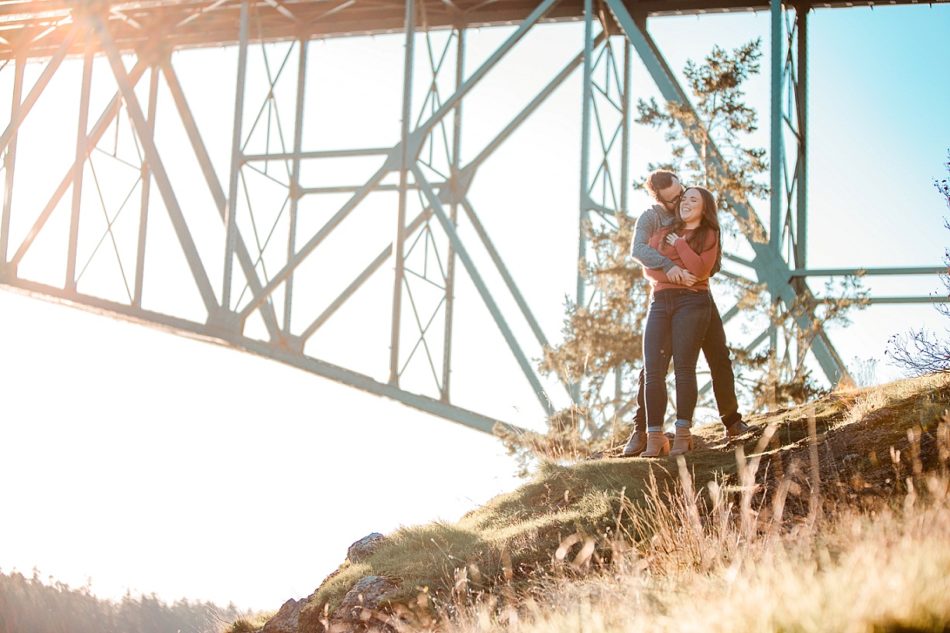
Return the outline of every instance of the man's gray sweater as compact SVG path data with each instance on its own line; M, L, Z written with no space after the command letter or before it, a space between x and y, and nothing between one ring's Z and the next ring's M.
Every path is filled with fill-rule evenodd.
M653 205L639 216L636 222L631 255L642 267L650 269L662 269L665 273L676 265L671 260L660 253L649 245L650 238L657 229L671 225L675 219L675 215L667 210L661 205Z

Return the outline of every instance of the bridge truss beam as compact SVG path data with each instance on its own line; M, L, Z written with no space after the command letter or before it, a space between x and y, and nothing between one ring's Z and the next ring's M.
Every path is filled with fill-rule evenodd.
M603 0L478 3L393 2L367 23L360 2L226 0L175 2L46 2L42 11L16 0L0 0L0 63L12 69L12 104L0 140L5 174L0 241L0 283L19 290L259 354L482 431L498 422L514 430L518 427L453 403L451 385L457 275L464 270L546 416L555 410L531 360L548 347L548 340L468 195L480 167L562 85L582 67L583 97L578 256L587 259L586 223L613 223L628 207L633 52L639 55L666 100L690 103L646 29L649 15L772 8L773 47L773 129L786 125L797 143L788 153L782 132L773 134L773 200L768 244L754 238L764 225L744 201L729 201L742 220L755 257L731 259L751 271L786 309L819 302L805 283L809 276L850 274L843 269L810 270L807 266L805 91L807 10L812 6L838 5L833 1L788 9L777 3ZM315 37L390 30L405 33L401 131L395 146L309 150L305 148L308 42ZM462 108L467 96L539 22L567 19L584 20L584 40L578 52L528 104L466 164L461 159ZM69 166L43 207L29 214L16 201L18 139L31 111L70 54L84 56L76 139ZM306 345L388 262L393 266L387 376L375 376L307 354ZM236 44L237 61L230 157L226 175L220 176L171 58L177 50L213 43ZM365 264L336 294L315 305L300 280L305 268L367 199L380 193L397 195L392 240L379 246ZM160 210L168 218L198 306L178 314L166 306L145 307L151 287L149 252ZM211 205L184 204L169 169L180 157L165 153L156 137L159 88L166 89ZM68 212L66 258L57 282L20 273L57 216ZM303 171L309 161L375 157L378 168L361 184L306 185ZM482 64L466 75L466 32L470 26L513 21L518 25ZM348 198L313 232L301 229L307 201L341 193ZM820 328L811 347L829 380L836 382L848 371ZM254 102L248 79L249 51L260 44L266 70L266 95ZM89 86L107 68L116 94L96 113ZM104 195L103 161L129 175L119 196ZM108 258L121 291L105 291L87 280ZM280 120L280 89L292 81L293 123ZM412 94L419 56L425 60L428 87L423 96ZM515 310L506 312L484 275L497 276ZM127 244L118 230L138 200L136 228ZM37 58L46 62L30 89L23 88L26 65ZM251 177L280 190L276 204L249 187ZM196 228L200 214L211 215L219 233L207 240ZM868 274L942 273L941 267L869 270ZM581 306L597 300L578 276L576 299ZM924 297L878 297L871 303L922 302ZM800 329L814 328L810 313L799 310L794 317ZM427 376L426 385L405 386L409 371ZM433 304L420 301L421 287L438 294ZM89 198L98 199L99 224L90 217ZM616 413L624 413L618 374ZM86 248L81 238L91 231L99 236ZM480 266L473 253L477 248L491 264ZM754 340L756 347L772 334L768 330ZM796 158L788 177L785 155ZM248 128L244 110L257 113ZM440 78L451 75L449 95ZM515 322L531 335L519 338ZM577 385L563 386L576 399ZM781 107L785 87L791 99Z

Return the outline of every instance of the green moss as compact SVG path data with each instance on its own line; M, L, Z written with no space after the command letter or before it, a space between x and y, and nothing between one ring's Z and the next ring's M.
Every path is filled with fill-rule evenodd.
M373 573L371 566L365 563L355 564L345 563L337 572L326 580L317 591L307 607L316 608L322 611L324 605L328 604L331 611L337 607L346 593L360 578Z

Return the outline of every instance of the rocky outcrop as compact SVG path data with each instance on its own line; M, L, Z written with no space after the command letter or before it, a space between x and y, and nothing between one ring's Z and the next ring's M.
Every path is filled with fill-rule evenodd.
M275 615L265 623L260 633L298 633L299 629L299 617L302 607L306 604L306 600L298 600L291 599L284 603Z
M338 608L332 614L330 620L330 630L358 630L362 627L374 625L378 626L382 618L378 618L380 607L385 599L397 589L398 585L390 579L382 576L367 576L362 578L347 592Z
M380 605L387 596L397 589L398 585L391 580L382 576L365 576L357 581L355 585L343 597L343 601L333 614L333 620L341 620L351 622L367 621L367 615L379 610Z
M324 633L328 630L325 628L326 618L324 611L316 607L318 605L304 604L301 609L298 621L298 628L296 633ZM309 599L307 601L301 601L306 603Z
M384 601L399 587L393 580L382 576L370 575L362 578L346 593L338 607L329 613L310 603L315 594L300 600L291 599L284 603L276 614L266 623L259 633L353 633L367 631L394 631L385 622L386 616L380 609ZM388 540L384 535L374 532L353 543L347 550L347 559L351 565L364 561L373 555L381 545ZM349 566L345 564L324 580L320 587Z
M387 540L385 536L379 533L374 532L362 538L350 545L347 551L347 558L350 562L355 563L362 562L368 558Z

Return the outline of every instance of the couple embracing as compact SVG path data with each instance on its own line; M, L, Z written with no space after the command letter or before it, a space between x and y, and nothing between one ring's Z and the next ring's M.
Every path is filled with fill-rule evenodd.
M710 369L715 397L727 437L737 436L749 430L738 411L733 372L721 317L710 293L708 280L721 266L721 239L716 199L709 190L696 186L684 187L673 172L658 170L650 174L645 187L657 202L637 219L631 255L642 267L651 284L652 294L643 336L644 366L640 373L635 428L623 450L623 456L655 457L684 454L692 449L691 426L698 395L696 365L701 350ZM676 388L676 422L672 446L663 431L667 400L666 375L672 358Z

